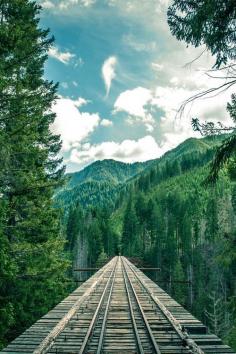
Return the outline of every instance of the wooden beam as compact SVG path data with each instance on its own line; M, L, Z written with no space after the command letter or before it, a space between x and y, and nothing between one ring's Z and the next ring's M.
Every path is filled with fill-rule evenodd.
M160 271L161 269L160 268L152 267L142 267L138 268L139 270L144 271Z
M73 271L77 271L81 272L86 271L97 271L101 268L75 268L77 269L73 269Z
M81 272L86 271L84 272L89 271L97 271L101 268L97 268L92 267L88 268L79 268L73 269L73 271L77 271ZM138 270L145 271L158 271L162 270L160 268L150 267L142 267L137 269L140 269Z

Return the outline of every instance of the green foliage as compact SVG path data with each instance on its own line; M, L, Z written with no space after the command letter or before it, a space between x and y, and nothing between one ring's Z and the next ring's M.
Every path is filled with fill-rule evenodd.
M107 209L103 208L93 208L81 209L80 205L77 203L75 207L71 207L67 221L66 233L67 237L67 247L70 251L75 264L83 258L85 261L82 266L96 266L103 263L111 256L118 254L119 243L120 243L118 235L115 231L112 224L111 216ZM81 253L78 255L79 259L75 259L79 249Z
M100 253L96 263L97 268L98 267L102 267L106 262L107 264L108 258L108 257L106 253L105 253L103 249L101 253Z
M97 161L93 163L84 169L82 171L67 175L69 179L68 184L68 188L71 188L87 181L96 181L103 182L107 180L114 184L118 184L127 181L131 177L139 173L152 163L150 161L141 163L138 162L133 164L125 163L109 159L106 160Z
M162 268L158 278L166 291L208 325L213 330L217 322L217 332L232 344L233 330L229 331L230 325L233 329L235 316L230 315L235 307L234 292L235 294L235 226L233 214L235 209L235 186L223 172L215 187L207 188L202 184L209 172L209 164L217 148L226 136L212 136L201 139L189 139L159 159L153 161L144 169L127 180L125 176L121 183L108 180L114 171L112 161L91 165L89 171L76 174L77 181L73 187L74 195L69 188L69 199L64 203L71 206L69 212L66 210L68 248L74 253L79 243L86 243L87 248L83 251L87 266L101 266L111 256L119 253L131 257L137 257L145 264ZM214 304L208 295L215 293L216 299L224 297L224 306L214 312ZM62 199L66 198L66 190L57 194L57 204ZM78 191L85 186L85 193L78 197ZM92 200L92 194L88 197L91 186L96 197ZM107 182L105 194L100 187ZM101 170L105 163L105 171ZM95 180L98 175L99 182ZM107 171L111 166L111 172Z
M208 308L205 312L208 321L208 325L211 331L215 334L219 336L220 336L225 333L225 321L226 311L224 298L217 295L215 291L211 292L213 293L208 294L209 303Z
M132 257L139 257L147 264L161 268L158 278L166 291L208 325L211 329L232 342L232 335L229 336L229 330L233 325L235 316L231 316L235 303L234 297L235 289L235 249L234 192L235 187L226 174L222 173L218 183L213 187L206 188L203 183L209 172L209 165L217 144L221 143L222 138L213 137L199 140L188 140L162 158L156 161L148 168L139 175L130 180L125 187L125 194L122 205L114 212L113 220L117 217L122 226L115 225L122 237L122 254ZM215 294L215 303L208 295L210 293ZM224 301L219 307L219 301L223 296Z
M217 91L221 89L226 89L236 84L235 73L236 44L235 29L236 8L234 0L204 0L200 1L196 0L174 0L168 10L168 22L172 33L177 39L182 40L197 47L203 45L216 57L215 68L221 70L226 70L225 78L226 80L223 84L195 95L185 101L189 103L211 92ZM235 133L236 109L235 95L232 95L232 103L227 105L227 109L235 125L226 127L220 122L216 123L210 122L200 123L198 118L192 119L192 123L193 129L200 132L204 135L208 135L227 132L231 132L231 135L222 144L218 149L212 163L210 172L206 182L216 182L219 172L230 158L235 155L236 137ZM228 64L223 69L222 66ZM184 103L182 108L186 105Z
M211 165L211 170L207 181L214 182L217 180L219 173L220 169L227 163L229 163L229 172L231 176L232 179L235 178L236 171L235 164L236 137L235 130L235 128L231 129L232 133L222 142L222 144L217 150ZM228 103L227 108L228 111L232 120L233 120L234 124L236 123L236 96L232 94L232 103Z
M52 134L49 128L55 117L51 110L51 106L56 96L57 85L44 79L44 65L48 51L54 39L49 36L49 31L39 28L39 20L40 8L35 2L27 0L2 0L0 4L1 19L0 30L1 41L0 46L0 140L1 144L0 201L0 283L1 287L0 302L0 347L7 340L12 338L37 319L56 303L66 292L64 277L68 264L64 254L64 240L61 234L61 227L57 211L54 207L52 201L54 189L62 183L62 177L64 169L61 165L62 161L57 156L61 146L60 137Z
M186 289L181 282L185 279L185 276L182 264L179 259L175 266L173 274L173 278L176 283L174 287L173 292L173 296L179 303L184 304L186 303L186 293L187 293ZM181 283L177 283L178 281Z
M226 64L230 60L234 60L236 56L235 23L236 12L235 1L233 0L175 0L168 10L168 21L172 34L176 36L178 40L184 40L186 43L191 44L197 47L205 44L207 49L211 51L212 55L216 55L216 61L215 65L218 69L222 64Z
M127 205L124 216L123 230L122 237L122 253L126 256L139 255L140 253L141 247L140 240L138 232L138 220L135 208L131 198L130 199Z
M81 224L80 222L83 216L83 213L81 208L80 208L78 204L76 208L71 207L70 209L68 218L67 223L66 233L67 237L67 241L66 248L72 252L76 244L76 238L81 230Z
M64 188L59 189L55 197L55 202L67 209L71 205L78 203L82 206L91 207L97 206L102 207L115 207L115 203L120 187L128 180L142 171L147 167L152 164L152 161L141 163L128 164L112 160L95 161L83 170L82 171L67 175L67 182Z

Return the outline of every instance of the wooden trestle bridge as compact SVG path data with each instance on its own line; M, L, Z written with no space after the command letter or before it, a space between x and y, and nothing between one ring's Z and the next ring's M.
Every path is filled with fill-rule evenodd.
M1 353L23 354L30 353L38 354L45 353L61 353L80 354L84 353L129 354L133 353L147 354L151 353L166 354L201 354L205 353L220 354L233 353L233 351L216 336L208 333L206 327L189 313L124 257L114 257L111 261L98 271L63 301L12 342Z

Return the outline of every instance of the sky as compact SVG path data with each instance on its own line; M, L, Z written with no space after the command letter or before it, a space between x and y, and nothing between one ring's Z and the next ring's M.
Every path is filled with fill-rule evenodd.
M51 128L53 132L60 134L63 142L61 151L68 172L78 171L94 161L110 158L129 163L157 158L189 137L200 136L191 128L191 118L196 117L202 120L228 123L229 117L225 107L230 98L230 90L218 96L213 95L209 98L198 100L185 108L184 113L180 116L178 111L182 103L191 96L208 88L217 86L222 80L209 77L206 73L214 63L214 58L203 47L195 48L178 41L172 35L168 26L166 14L169 0L38 0L43 9L41 13L41 28L49 27L55 38L55 43L48 53L49 57L45 67L45 78L59 83L58 98L51 109L56 113L56 118Z

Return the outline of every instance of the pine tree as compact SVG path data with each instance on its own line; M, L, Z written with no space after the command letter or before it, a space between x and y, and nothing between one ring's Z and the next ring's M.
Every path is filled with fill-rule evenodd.
M122 237L122 254L128 256L136 256L139 254L137 254L140 250L140 243L138 231L138 220L133 203L132 198L131 196L130 198L127 205L124 216L123 228Z
M67 227L66 231L67 239L66 249L72 252L74 248L76 241L76 237L77 239L80 230L82 218L83 218L83 214L82 210L79 205L74 206L76 207L72 206L70 209L67 223Z
M215 334L219 336L221 336L227 329L227 324L225 320L226 310L225 306L225 302L222 296L217 296L217 293L214 291L208 295L209 302L208 307L208 309L205 309L205 313L207 320L208 325L211 331Z
M8 282L7 286L3 284L3 301L0 301L1 313L6 324L5 328L0 328L2 337L9 324L17 321L18 327L22 330L54 304L62 295L64 291L63 279L66 263L62 255L64 242L60 234L60 224L58 220L58 211L52 206L52 197L55 187L61 183L64 169L61 165L62 161L57 156L61 146L60 137L52 134L50 127L56 117L51 111L52 104L56 97L57 85L44 79L44 64L47 58L47 52L53 42L53 38L49 36L49 30L39 29L39 21L40 7L34 2L27 0L1 0L0 5L0 38L0 122L1 164L2 165L0 191L1 200L0 209L4 209L1 223L0 242L3 246L6 253L4 265L10 264L8 273L6 277ZM4 319L8 307L12 309L9 313L10 318ZM4 278L5 270L1 268L1 272Z
M190 0L174 0L168 10L168 21L172 34L176 36L178 40L184 40L187 44L191 44L198 47L204 44L209 51L214 55L216 59L215 65L218 69L222 65L234 60L236 56L236 42L234 34L235 25L234 21L236 12L235 4L234 0Z
M101 253L100 253L98 258L96 264L97 267L101 267L107 263L108 259L108 257L106 253L105 254L104 249L102 249Z
M94 216L86 232L89 242L89 265L94 266L103 250L102 245L102 232L99 224L99 220L95 217Z
M184 305L186 301L186 289L182 283L178 283L178 281L182 282L185 278L185 276L181 262L178 260L175 266L173 274L174 283L173 288L173 292L172 294L175 299L175 300Z

